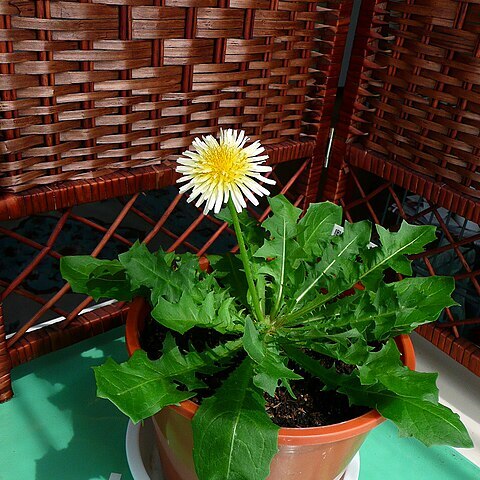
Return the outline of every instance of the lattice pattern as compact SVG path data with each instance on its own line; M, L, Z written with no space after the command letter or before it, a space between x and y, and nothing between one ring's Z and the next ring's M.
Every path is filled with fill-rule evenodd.
M395 0L387 2L364 2L358 29L358 39L354 52L354 72L351 77L359 90L349 89L346 96L348 107L343 116L343 135L351 142L357 141L370 152L394 162L408 170L424 175L464 196L480 199L480 173L478 169L480 150L480 5L477 0L468 1Z
M312 151L318 136L326 140L329 127L319 130L319 126L328 124L333 97L326 100L336 85L344 42L335 39L346 35L345 17L350 13L351 1L331 0L321 3L304 0L144 0L44 1L12 0L0 4L0 130L3 136L0 151L4 158L0 165L0 186L14 192L62 181L100 178L122 168L144 167L173 159L190 144L194 136L218 132L219 127L244 128L253 140L259 138L267 145L276 145L286 141L311 142Z
M11 367L30 360L35 357L101 332L120 324L128 307L122 303L103 306L90 312L80 313L93 305L93 300L82 295L71 295L69 285L62 280L58 271L58 260L65 254L91 254L100 258L111 258L129 247L137 237L154 248L160 245L166 249L179 251L187 249L201 256L206 253L235 250L234 238L227 224L203 213L187 203L175 187L150 197L138 194L109 202L103 209L109 219L100 220L102 204L97 205L87 216L76 208L28 219L32 227L20 231L11 224L0 227L0 248L4 251L13 240L18 258L22 255L26 257L19 264L0 269L0 303L3 307L5 318L0 317L0 341L4 340L4 326L10 334L0 351L0 402L10 397L9 374ZM285 193L297 206L304 207L308 199L308 187L311 159L275 165L272 175L277 182L276 193ZM270 212L265 198L262 206L249 211L261 221ZM40 234L35 225L35 218L51 228L47 240L39 240ZM58 316L66 318L59 323L33 331L26 332L30 328ZM82 236L89 241L75 241L72 231L80 227L89 231ZM50 292L31 291L35 284L50 285ZM20 309L34 312L29 317L19 318ZM18 309L19 295L24 308Z

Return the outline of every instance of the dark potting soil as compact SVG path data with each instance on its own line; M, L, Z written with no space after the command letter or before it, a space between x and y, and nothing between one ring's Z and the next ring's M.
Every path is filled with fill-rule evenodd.
M329 425L346 421L359 416L370 410L366 407L350 406L346 396L335 392L322 392L323 384L318 378L313 377L306 372L297 370L305 379L291 382L291 387L297 399L293 399L284 387L278 387L274 397L265 393L266 405L266 410L274 423L282 427L312 427ZM177 344L181 350L187 351L191 345L201 352L206 345L211 348L226 340L226 336L209 329L193 328L184 335L174 334ZM148 319L140 339L141 346L152 360L160 358L162 346L166 335L166 329L152 319ZM207 384L207 388L200 390L197 396L191 400L197 403L213 394L235 367L235 364L212 376L198 376ZM322 365L329 368L334 365L339 373L350 373L353 367L319 354L314 355Z

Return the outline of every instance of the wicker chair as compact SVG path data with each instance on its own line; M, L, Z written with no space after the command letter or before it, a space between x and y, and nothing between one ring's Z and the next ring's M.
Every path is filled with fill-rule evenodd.
M12 243L17 256L26 249L29 256L15 272L8 268L0 274L4 315L0 312L0 402L11 398L10 368L120 324L128 307L122 303L104 305L88 311L93 299L78 296L74 308L61 306L70 290L67 284L46 296L31 289L29 280L42 270L42 264L57 272L59 259L69 246L64 236L72 221L90 229L96 245L84 252L100 257L113 240L125 248L132 243L119 228L131 214L146 225L143 242L157 241L159 236L170 250L183 246L203 255L228 230L227 225L192 209L190 225L177 232L171 225L183 200L176 194L157 216L142 210L140 193L165 188L175 183L175 159L196 136L217 133L220 127L243 128L252 139L260 139L266 145L280 190L301 206L316 198L350 17L352 1L331 0L321 3L306 0L96 0L92 1L14 0L0 2L0 215L2 240ZM122 202L117 215L106 224L77 211L79 205L115 198ZM8 302L19 296L38 306L7 339L5 328L19 314ZM33 219L50 228L49 236L40 238L35 228L28 234L16 228L20 220ZM210 234L199 243L190 242L192 230L208 223ZM35 326L54 315L64 320L35 330Z

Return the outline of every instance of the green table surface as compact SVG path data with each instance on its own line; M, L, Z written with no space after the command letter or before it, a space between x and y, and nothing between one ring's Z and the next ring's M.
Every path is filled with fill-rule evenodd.
M122 327L20 366L13 370L13 381L15 396L12 400L0 406L0 480L108 480L112 472L122 474L122 480L131 480L124 449L125 434L127 420L110 402L96 398L93 372L91 367L101 364L108 355L119 361L126 358ZM398 438L395 426L389 422L385 422L370 434L361 450L361 469L360 480L439 480L480 480L480 469L450 447L427 448L415 440Z

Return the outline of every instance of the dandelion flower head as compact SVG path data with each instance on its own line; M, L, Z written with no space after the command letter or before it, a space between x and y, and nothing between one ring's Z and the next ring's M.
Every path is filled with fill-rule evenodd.
M259 205L256 197L268 196L270 192L258 182L274 185L275 181L262 175L271 171L271 167L264 164L268 156L258 140L249 145L245 146L249 139L243 131L228 129L220 131L219 141L211 135L201 139L197 138L192 143L194 150L184 152L182 157L178 159L176 171L182 175L176 182L183 183L180 189L181 194L191 190L187 202L194 202L197 207L205 203L204 213L211 211L218 213L224 204L231 198L237 212L241 212L246 206L246 199L255 205Z

